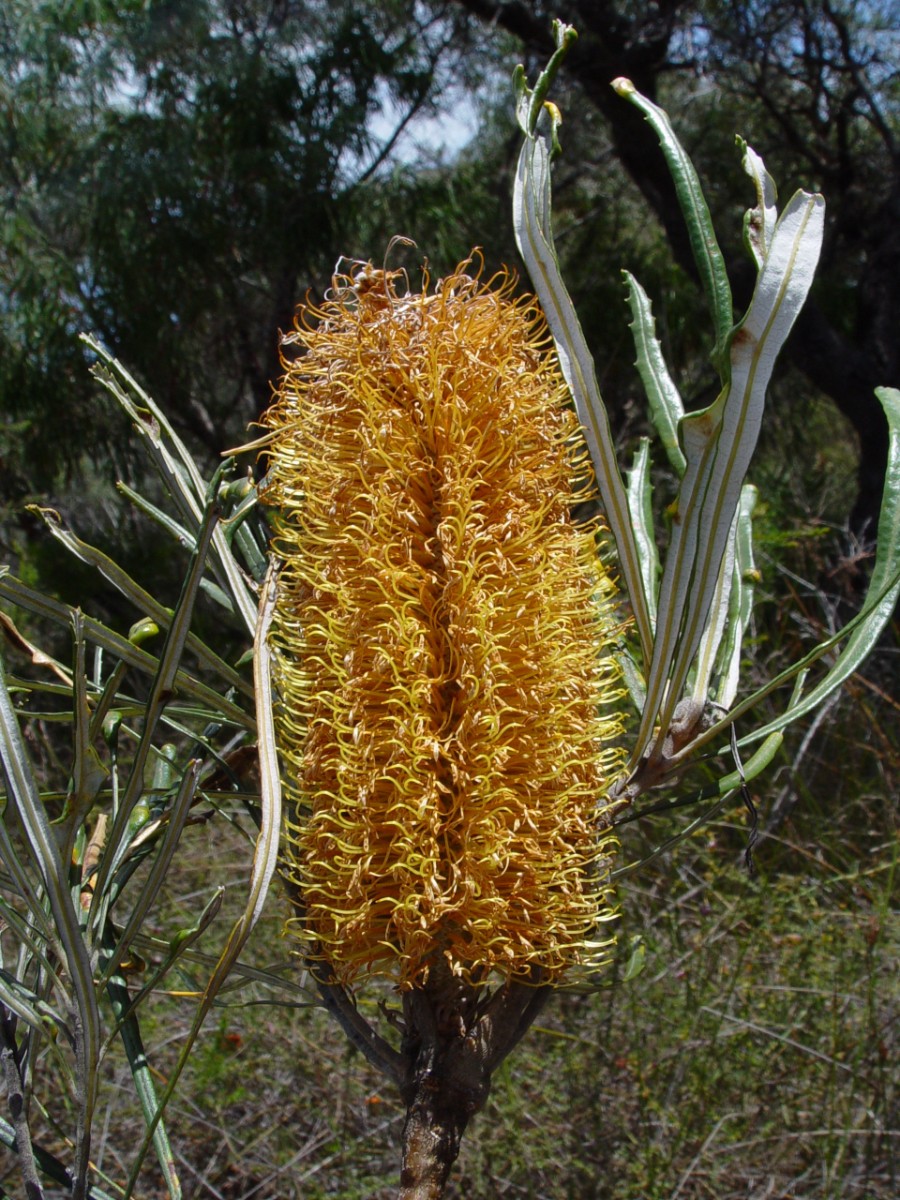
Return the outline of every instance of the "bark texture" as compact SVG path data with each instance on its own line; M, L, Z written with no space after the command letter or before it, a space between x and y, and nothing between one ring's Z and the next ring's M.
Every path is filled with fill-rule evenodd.
M402 1165L398 1200L440 1200L469 1121L487 1102L492 1075L544 1008L553 990L535 969L528 978L492 988L464 982L446 970L433 969L426 984L403 993L403 1016L390 1022L403 1031L400 1049L393 1048L361 1015L350 992L340 985L328 963L314 958L307 965L320 990L325 1006L357 1049L396 1086L407 1109L402 1141Z
M543 1007L551 989L538 984L508 983L492 993L436 971L425 986L407 993L404 1006L406 1028L403 1049L408 1071L401 1091L407 1106L399 1200L440 1200L469 1120L484 1106L489 1094L492 1073L522 1036Z

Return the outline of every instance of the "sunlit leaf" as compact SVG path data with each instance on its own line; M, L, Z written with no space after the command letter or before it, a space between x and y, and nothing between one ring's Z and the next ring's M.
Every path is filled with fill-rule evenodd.
M550 157L544 136L526 137L519 157L514 192L514 225L517 243L550 328L564 377L571 391L594 468L606 518L616 545L622 578L629 595L638 636L645 662L649 661L653 638L638 549L630 521L627 494L618 465L607 413L599 391L594 365L570 297L562 280L552 240L550 221Z

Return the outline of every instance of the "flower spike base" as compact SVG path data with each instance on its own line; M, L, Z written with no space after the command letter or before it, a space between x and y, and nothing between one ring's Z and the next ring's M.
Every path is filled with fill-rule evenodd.
M448 975L404 996L406 1030L403 1046L409 1072L401 1093L408 1109L404 1128L400 1200L438 1200L460 1148L461 1139L471 1117L481 1109L488 1097L492 1073L513 1048L543 1008L552 989L509 982L493 994L485 1006L483 992Z

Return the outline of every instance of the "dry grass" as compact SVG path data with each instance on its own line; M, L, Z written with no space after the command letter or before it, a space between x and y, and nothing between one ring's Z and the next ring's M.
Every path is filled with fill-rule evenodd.
M751 880L742 864L747 815L739 807L621 886L620 961L605 987L588 996L562 992L497 1076L488 1105L471 1125L447 1195L453 1200L526 1197L536 1200L886 1200L900 1193L900 1116L897 1103L898 977L896 796L900 790L900 728L893 650L887 649L852 680L809 742L794 733L758 801L763 819L777 810L780 820L756 850L759 876ZM303 974L280 935L286 909L276 891L244 961L286 979L279 989L249 979L221 996L166 1115L186 1198L221 1200L389 1200L395 1194L403 1111L398 1099L302 989ZM220 818L189 828L153 924L165 939L192 922L219 883L227 885L226 904L199 950L217 954L238 909L249 863L248 841ZM107 1056L93 1154L111 1195L127 1179L143 1130L125 1061L116 1048ZM144 1020L147 1051L160 1084L171 1069L193 1012L192 1000L166 993L153 998ZM62 1132L71 1127L59 1083L37 1062L35 1088ZM798 633L775 617L766 643L786 659L799 657ZM134 1194L148 1200L166 1195L150 1156ZM671 827L626 829L628 859ZM17 1194L22 1183L14 1157L0 1158L0 1194ZM644 972L624 983L623 963L638 936L647 951ZM50 1123L34 1121L39 1140L66 1160L70 1154ZM200 965L177 985L189 992L204 983Z
M470 1129L448 1195L455 1200L596 1198L600 1200L760 1200L764 1198L882 1200L897 1194L897 927L891 913L896 863L891 793L896 755L881 760L884 789L835 810L826 790L817 809L810 795L758 850L760 876L752 881L739 863L745 821L741 811L686 843L623 889L622 947L640 935L648 953L642 975L587 995L562 993L496 1078L489 1104ZM304 1007L300 991L280 995L251 982L231 993L205 1031L167 1116L186 1197L249 1200L393 1197L402 1119L399 1101L316 1007ZM158 913L161 926L188 915L208 897L213 873L241 876L244 849L232 834L211 823L191 831L191 861L172 882L171 910ZM96 1136L96 1162L115 1181L125 1180L141 1130L125 1067L110 1056ZM147 1021L149 1055L162 1078L174 1059L192 1007L182 998L159 996ZM280 901L275 898L254 945L252 960L259 967L284 966ZM841 728L836 723L806 766L807 785L821 789L835 771ZM149 1165L136 1193L147 1200L164 1194ZM14 1163L7 1162L0 1177L15 1188ZM286 969L296 985L303 981L297 965Z

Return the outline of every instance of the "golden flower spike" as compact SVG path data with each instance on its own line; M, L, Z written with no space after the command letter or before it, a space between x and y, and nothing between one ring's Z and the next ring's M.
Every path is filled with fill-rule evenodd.
M531 298L514 300L509 275L485 285L466 273L467 261L429 293L396 294L401 274L358 264L339 277L322 308L307 307L283 344L306 351L290 361L265 423L272 432L266 502L277 510L274 549L282 561L271 640L278 700L276 726L289 805L285 868L301 906L292 927L345 985L361 973L386 974L404 989L423 985L438 966L468 984L501 977L557 982L572 967L594 967L611 939L597 935L610 911L607 857L612 843L603 797L620 767L619 675L607 647L616 630L611 581L598 559L595 523L576 524L569 512L592 493L570 481L590 474L543 321Z

